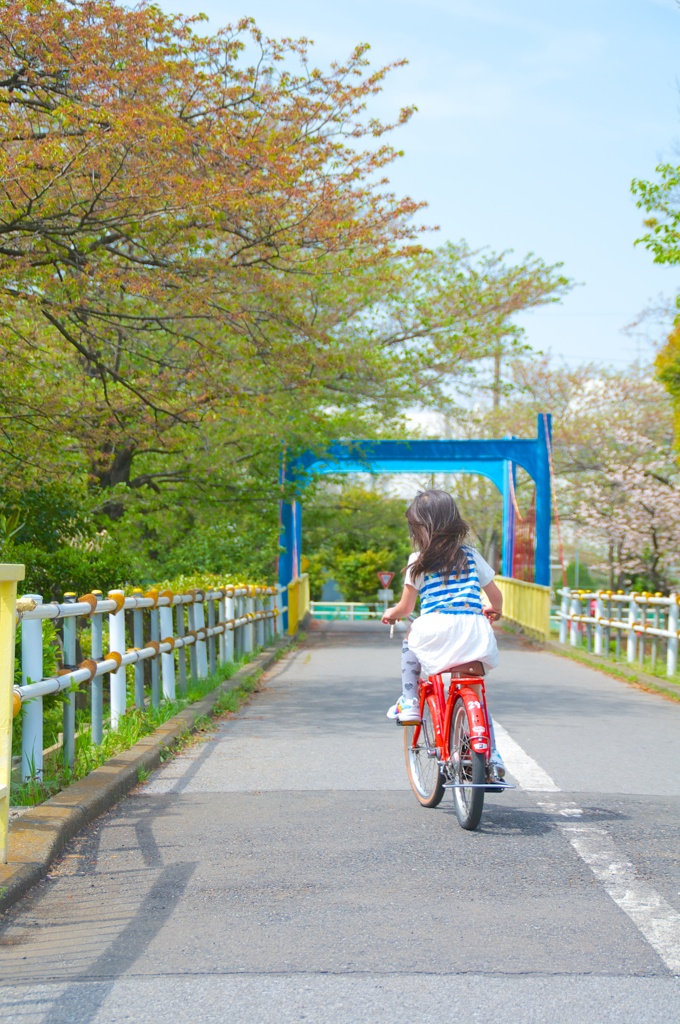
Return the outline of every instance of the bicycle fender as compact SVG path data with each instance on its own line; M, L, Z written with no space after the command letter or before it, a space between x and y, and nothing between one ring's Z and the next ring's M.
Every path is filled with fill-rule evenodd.
M468 687L464 687L459 691L459 695L463 701L466 709L471 736L470 743L473 750L478 753L488 755L490 748L490 740L486 717L483 704L475 691Z

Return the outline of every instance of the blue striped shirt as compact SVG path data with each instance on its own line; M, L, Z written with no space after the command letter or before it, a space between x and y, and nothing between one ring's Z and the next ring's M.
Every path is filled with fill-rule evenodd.
M419 591L421 600L421 615L439 611L448 614L482 614L481 587L487 585L495 575L492 569L473 548L466 546L462 548L466 556L467 565L457 578L453 573L446 582L440 572L429 573L413 579L410 568L407 570L405 582ZM416 559L415 554L409 560L409 564Z

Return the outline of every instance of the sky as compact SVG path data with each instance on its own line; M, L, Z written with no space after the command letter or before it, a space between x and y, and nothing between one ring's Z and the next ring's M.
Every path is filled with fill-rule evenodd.
M551 263L560 261L577 286L561 305L531 312L522 319L530 344L572 366L592 359L619 368L654 351L645 333L627 334L623 329L661 295L674 296L680 282L677 269L655 265L649 252L633 244L642 231L642 216L629 192L632 177L650 178L661 159L680 161L680 9L674 0L571 0L567 3L526 0L277 0L161 0L166 11L208 14L212 28L251 15L268 36L312 38L317 64L345 58L357 43L368 42L376 65L406 57L408 66L391 74L371 110L387 119L405 105L416 104L418 113L393 139L405 155L389 172L395 191L429 203L422 222L440 227L430 244L465 238L471 246L513 251L518 259L531 252Z

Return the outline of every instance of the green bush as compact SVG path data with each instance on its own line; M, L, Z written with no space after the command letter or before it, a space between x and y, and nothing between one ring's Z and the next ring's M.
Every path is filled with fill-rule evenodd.
M380 584L377 577L377 572L391 569L394 556L387 548L376 551L370 550L342 554L336 553L332 568L333 576L347 601L375 601Z
M240 575L227 572L222 574L205 572L193 572L195 573L181 575L158 582L153 585L157 590L168 589L175 593L186 593L195 588L199 588L204 590L217 589L229 584L236 585L267 585L272 582L261 577L255 577L246 574Z
M136 505L129 509L121 519L107 526L111 540L121 552L125 552L135 569L130 578L144 588L158 580L212 573L222 577L224 573L231 573L241 580L272 579L275 574L276 558L279 552L277 515L267 508L250 509L239 506L226 508L201 506L194 508L189 495L186 504L168 515L168 508L146 510Z
M6 561L24 563L26 570L25 578L21 586L21 592L41 594L45 601L61 600L65 592L74 592L79 595L98 589L105 593L111 589L122 588L133 579L133 568L125 556L120 554L116 546L110 542L104 544L101 550L87 551L65 545L49 552L31 544L12 544L5 552Z
M10 491L0 488L0 509L17 517L18 527L16 539L20 544L35 546L45 551L55 552L70 539L93 537L96 533L96 524L89 508L93 500L80 481L70 479L65 483L54 482L20 491Z
M304 507L304 554L307 558L311 595L314 600L320 599L324 583L331 578L336 581L346 600L376 600L379 584L376 573L383 570L394 572L400 584L402 570L407 561L411 548L405 516L406 500L392 496L374 480L369 488L361 484L348 482L336 483L325 481L312 486Z
M326 551L318 551L306 557L306 566L305 570L309 577L311 599L316 601L321 600L322 593L324 585L328 580L332 578L332 572L329 567L333 562L333 554Z
M595 589L596 584L586 563L580 561L578 571L578 589L585 591ZM570 562L566 568L567 583L570 588L576 588L576 566L574 562Z

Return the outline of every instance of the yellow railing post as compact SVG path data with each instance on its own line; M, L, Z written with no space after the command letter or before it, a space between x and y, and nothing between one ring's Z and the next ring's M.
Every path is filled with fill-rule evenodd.
M299 579L291 581L288 585L288 631L289 635L294 635L297 633L299 614Z
M309 577L306 573L302 575L288 584L288 635L295 635L301 622L309 611L310 605L310 592Z
M24 579L25 569L23 565L0 564L0 863L7 863L7 847L12 755L12 725L14 714L14 667L17 582Z
M503 617L519 625L530 635L540 640L548 640L550 633L550 587L504 577L496 577L495 581L503 593Z

